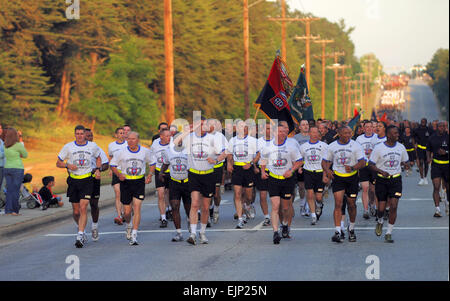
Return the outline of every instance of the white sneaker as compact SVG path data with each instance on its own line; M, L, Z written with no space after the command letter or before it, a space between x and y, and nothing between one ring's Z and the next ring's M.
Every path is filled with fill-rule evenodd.
M220 186L220 192L222 196L225 192L225 186L223 185Z
M428 185L429 184L427 178L424 178L424 182L423 185Z
M302 216L305 216L306 214L306 210L304 206L301 206L300 208L300 212Z
M93 241L98 241L99 238L98 229L92 229L92 237Z
M219 217L219 211L214 211L213 214L213 223L216 224L218 223Z
M199 236L201 245L202 244L208 244L208 240L205 234L206 233L200 233Z
M420 186L424 185L424 180L425 179L421 178L418 184Z
M254 206L252 205L254 204L250 205L250 207L249 211L250 217L249 215L250 219L254 219L256 215L256 211Z
M446 199L446 195L445 191L441 188L439 192L439 194L441 201L444 201Z
M132 236L132 226L128 226L126 229L126 236L127 240L131 240Z

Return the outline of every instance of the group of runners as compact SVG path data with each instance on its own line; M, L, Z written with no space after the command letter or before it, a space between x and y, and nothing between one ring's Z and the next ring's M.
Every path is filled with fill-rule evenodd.
M100 195L100 173L110 168L116 199L116 224L125 224L126 237L130 245L138 245L137 235L141 218L141 209L145 194L145 186L154 179L157 192L161 228L167 227L169 219L173 221L176 231L173 242L183 241L180 209L182 200L190 235L186 241L192 245L208 243L206 229L219 221L219 210L225 177L230 177L234 192L236 229L243 229L248 220L256 217L254 204L258 193L261 207L264 217L263 226L273 228L273 244L279 244L281 240L290 238L290 227L295 213L294 204L297 185L300 199L300 214L311 219L311 225L317 224L323 212L324 202L330 187L335 200L334 215L335 232L331 240L337 243L344 241L346 231L350 242L356 242L355 224L357 212L356 203L358 194L361 189L364 219L376 218L375 234L381 237L384 221L388 220L385 242L393 243L392 234L397 215L398 202L402 195L402 170L408 171L416 160L424 179L430 163L436 217L441 217L439 202L443 201L448 216L448 169L449 165L448 144L448 128L446 122L438 122L435 130L428 128L424 119L420 128L413 130L404 127L401 132L397 126L375 121L364 120L361 124L364 133L352 140L353 130L342 122L334 133L330 128L330 122L321 120L315 122L301 121L298 134L290 136L288 124L284 121L265 123L260 127L238 120L223 130L219 120L202 118L178 132L176 127L161 123L149 149L140 145L139 134L126 125L115 130L116 140L108 146L108 157L93 140L93 132L81 126L75 127L75 141L65 144L58 156L57 167L67 169L69 175L67 195L73 207L73 216L78 228L75 246L81 249L86 243L87 208L91 207L93 241L98 240L98 202ZM349 217L349 224L345 229L346 211ZM268 197L271 203L271 211L269 215ZM426 185L422 179L419 185Z

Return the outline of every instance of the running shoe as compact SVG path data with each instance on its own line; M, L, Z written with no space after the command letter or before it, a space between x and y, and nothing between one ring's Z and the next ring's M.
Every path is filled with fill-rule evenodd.
M121 216L122 223L126 223L124 222L126 221L124 216Z
M340 233L339 232L335 232L335 233L332 237L332 239L331 237L332 242L340 243L341 241Z
M176 235L172 238L172 242L178 242L183 241L183 238L182 233L176 233Z
M196 235L193 233L192 232L187 240L187 242L193 245L196 245Z
M249 212L250 215L248 216L252 219L254 219L256 215L256 211L254 206L252 205L254 204L250 205Z
M132 236L132 228L131 223L128 228L127 226L126 232L126 236L127 240L131 240Z
M305 206L300 206L300 212L301 216L306 216L306 211Z
M424 180L422 177L417 185L421 186L424 185Z
M422 185L428 185L429 184L427 178L424 178L424 184Z
M389 218L389 211L390 210L386 209L383 217L384 220L388 220Z
M382 231L383 225L382 223L378 223L377 221L376 230L375 228L375 233L377 236L381 236L382 235Z
M340 239L342 243L345 239L345 234L344 229L342 229L341 228Z
M311 225L316 225L317 221L317 217L312 216L314 217L312 217Z
M442 217L442 215L440 211L436 210L434 216L434 217L438 218Z
M165 220L161 220L160 227L161 228L166 228L168 224L167 220L163 219Z
M238 218L238 214L236 212L234 215L234 219L237 220Z
M265 218L264 223L263 221L263 226L270 226L271 222L270 223L270 218Z
M220 193L222 196L225 192L225 187L226 186L222 185L220 187Z
M168 221L173 221L173 215L172 210L167 210L166 213L166 217Z
M210 208L209 211L209 216L212 221L214 214L214 208Z
M213 223L216 224L218 223L219 217L219 211L214 211L213 216Z
M77 238L75 244L76 248L82 248L84 245L82 241L78 239Z
M394 243L394 239L393 241L392 236L391 234L386 234L385 237L385 242L388 243Z
M447 200L444 202L445 206L445 212L448 217L449 213L449 203Z
M281 225L282 235L283 238L287 238L289 233L288 229L288 225Z
M364 211L363 216L363 218L367 220L368 219L370 219L369 212L368 211Z
M275 244L279 244L281 240L281 238L278 231L276 232L274 232L273 237L273 243Z
M94 241L98 241L99 238L98 229L92 229L92 240Z
M321 215L322 215L323 207L323 202L316 202L316 207L315 211L317 218L317 220L319 220Z
M441 188L439 192L440 200L442 200L440 201L445 200L446 196L445 191Z
M243 214L242 217L244 224L247 224L248 220L247 222L247 215L245 214Z
M377 212L376 208L374 206L370 206L370 214L373 218L374 217L376 216Z
M138 245L138 243L136 237L132 237L130 241L129 240L129 245L133 245L131 246L135 245L134 246Z
M212 218L208 217L207 226L207 228L210 228L211 226L211 219Z
M356 238L355 231L353 230L349 230L349 227L348 229L349 236L348 238L350 242L356 242Z
M119 217L115 217L114 219L114 223L118 225L122 225L123 224L122 219L122 218L118 216Z
M243 221L239 221L237 225L236 224L236 229L243 229L244 227L244 222Z
M205 234L206 233L200 233L199 236L201 245L202 244L208 244L208 240Z

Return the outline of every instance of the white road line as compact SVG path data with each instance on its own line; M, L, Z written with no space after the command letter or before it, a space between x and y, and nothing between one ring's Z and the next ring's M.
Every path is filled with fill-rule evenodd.
M251 229L210 229L206 232L235 232L258 231L272 231L272 228L258 228L262 223ZM449 230L449 227L394 227L394 230ZM290 231L334 231L336 228L291 228ZM138 233L173 233L175 230L138 230ZM78 234L47 234L46 237L66 237L75 236ZM115 231L113 232L100 232L99 235L125 234L125 231ZM375 227L356 227L355 230L360 230L364 231L366 230L373 231ZM182 230L182 232L189 232L186 230Z
M251 229L253 230L257 230L255 231L261 230L263 226L264 220L262 221L257 225L253 228Z
M424 198L411 198L403 199L405 198L400 198L400 202L405 201L411 202L416 201L428 201L433 202L432 198L422 199ZM362 200L360 199L359 199L355 202L358 204L362 204Z
M221 205L229 205L230 203L230 201L228 200L222 200L221 203ZM158 204L156 203L151 203L147 204L145 203L142 205L147 206L158 206Z

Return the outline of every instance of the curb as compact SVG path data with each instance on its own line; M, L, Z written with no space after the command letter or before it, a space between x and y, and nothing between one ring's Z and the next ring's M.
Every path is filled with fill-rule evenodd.
M28 220L14 224L8 225L0 228L0 245L19 239L31 233L41 231L43 227L47 227L72 218L72 210L66 209L66 210L52 214L38 217ZM115 199L106 199L99 201L99 209L106 209L115 205ZM153 187L147 187L146 190L146 196L155 194L156 189ZM88 213L91 211L88 209Z

